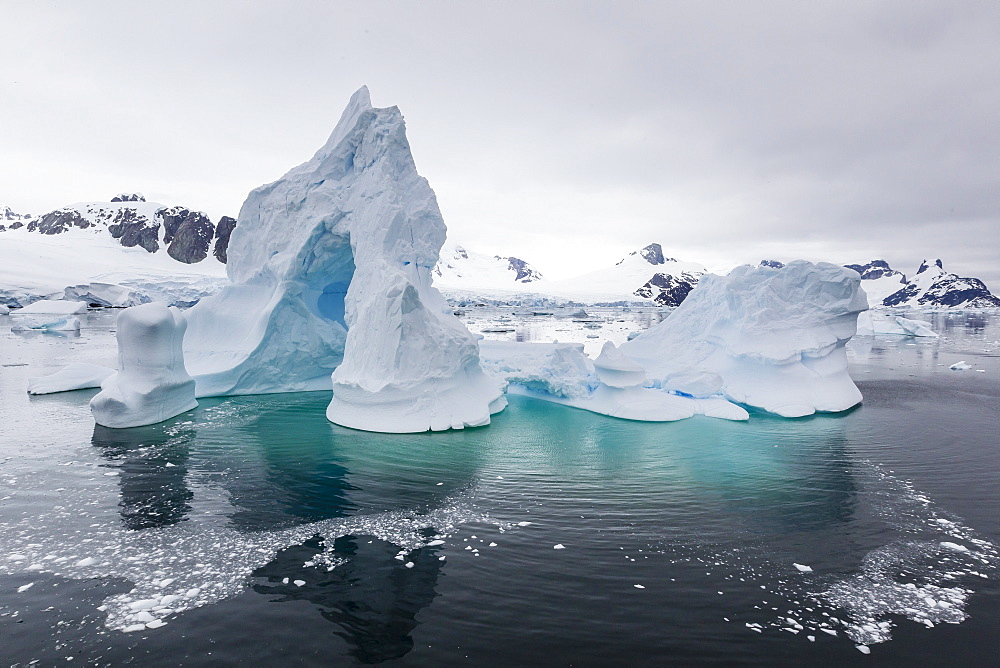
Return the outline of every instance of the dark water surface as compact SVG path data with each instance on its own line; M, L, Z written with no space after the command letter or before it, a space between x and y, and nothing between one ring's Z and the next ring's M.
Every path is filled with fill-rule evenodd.
M202 400L198 409L161 425L129 430L95 428L86 405L94 390L33 398L24 393L28 377L74 360L114 363L114 341L107 315L92 315L80 339L12 334L0 326L0 510L0 665L187 665L333 665L357 663L528 665L802 664L1000 665L1000 416L1000 322L982 314L931 315L942 340L866 336L851 343L852 369L866 402L847 414L786 420L756 413L745 424L698 417L666 425L628 422L519 397L486 428L437 434L383 435L346 430L325 421L325 392ZM974 368L956 373L947 367L962 358ZM146 617L166 624L144 627Z

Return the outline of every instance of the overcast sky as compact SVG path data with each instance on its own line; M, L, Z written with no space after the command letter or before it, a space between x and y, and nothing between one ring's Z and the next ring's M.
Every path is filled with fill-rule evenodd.
M0 9L0 203L36 214L78 201L106 199L123 189L144 192L149 199L234 217L248 192L309 158L324 143L354 90L366 83L375 105L401 108L418 168L435 190L452 239L478 251L518 255L554 279L612 264L630 251L658 240L666 254L719 269L764 258L857 261L877 257L910 274L924 256L941 257L949 271L980 277L1000 293L1000 2L847 2L665 2L473 2L288 2L56 2L3 0Z

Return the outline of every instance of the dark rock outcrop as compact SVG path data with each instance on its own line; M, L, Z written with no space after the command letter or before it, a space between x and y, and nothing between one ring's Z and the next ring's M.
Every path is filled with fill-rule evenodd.
M885 260L873 260L863 265L856 264L844 265L847 268L852 269L858 272L863 280L876 280L888 276L900 276L902 281L905 282L905 276L898 271L892 269Z
M678 277L664 273L656 273L652 278L633 293L641 297L650 298L659 306L678 306L698 283L698 277L685 273Z
M759 266L763 267L767 267L777 269L784 268L785 264L779 261L766 259L759 262Z
M156 214L162 222L164 230L163 241L170 256L176 260L189 264L201 261L207 257L216 228L204 213L190 210L183 207L176 206L157 210Z
M74 226L83 229L92 227L92 223L83 217L77 209L66 208L50 212L28 223L28 232L37 231L43 234L51 235L62 233ZM10 229L15 229L15 225L11 225Z
M234 218L227 216L223 216L216 225L215 236L215 245L213 253L218 260L223 263L227 263L227 251L231 233L235 229L237 222Z
M534 281L541 280L542 276L526 262L516 257L508 257L509 268L516 273L515 281L522 283L528 283Z
M110 202L145 202L146 198L140 193L121 193L111 198Z
M113 238L118 239L123 246L128 247L139 246L151 253L155 252L159 249L158 236L160 224L138 213L135 209L123 207L116 211L108 229Z

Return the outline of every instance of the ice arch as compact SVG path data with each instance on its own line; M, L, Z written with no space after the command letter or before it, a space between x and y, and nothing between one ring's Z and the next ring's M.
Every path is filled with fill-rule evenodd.
M228 287L190 309L184 355L200 396L335 389L327 415L332 421L351 427L376 431L410 432L482 425L507 404L498 385L481 372L477 341L454 316L430 279L447 231L432 189L416 170L398 108L373 109L367 88L356 91L327 143L312 158L273 183L253 190L242 207L229 244Z

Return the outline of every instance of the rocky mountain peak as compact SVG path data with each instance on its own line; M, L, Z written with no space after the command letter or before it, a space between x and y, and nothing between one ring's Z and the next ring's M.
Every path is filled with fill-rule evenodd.
M111 198L110 202L145 202L146 200L145 196L140 193L119 193Z

